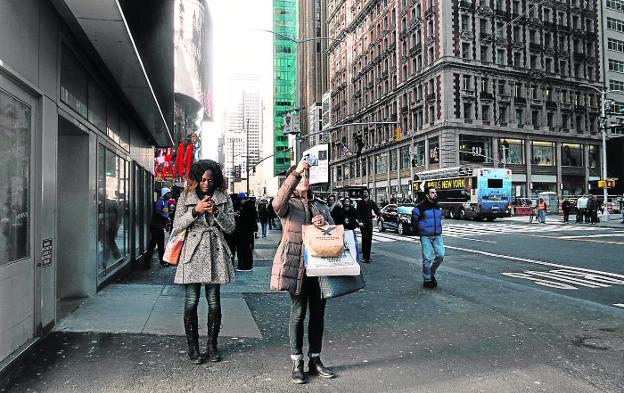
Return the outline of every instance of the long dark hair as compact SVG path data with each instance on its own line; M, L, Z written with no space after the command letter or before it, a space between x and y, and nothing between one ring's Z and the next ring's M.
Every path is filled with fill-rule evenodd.
M208 170L212 171L213 181L209 194L217 190L223 191L225 187L225 182L221 167L217 162L207 159L197 161L191 165L189 172L188 184L185 190L187 193L197 189L197 187L201 181L203 174Z

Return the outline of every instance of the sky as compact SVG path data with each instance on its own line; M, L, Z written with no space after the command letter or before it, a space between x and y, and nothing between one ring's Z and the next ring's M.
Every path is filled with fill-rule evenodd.
M258 30L272 30L272 0L207 0L213 24L213 81L214 121L203 123L202 142L203 158L217 159L217 139L222 132L224 107L232 100L236 92L228 83L228 77L232 74L256 74L260 76L262 85L261 93L265 108L264 115L264 140L271 140L272 130L272 50L273 34Z

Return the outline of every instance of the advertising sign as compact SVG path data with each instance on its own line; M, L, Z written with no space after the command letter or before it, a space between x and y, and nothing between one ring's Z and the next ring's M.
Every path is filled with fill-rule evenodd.
M310 185L320 184L329 182L329 165L328 144L319 144L303 152L302 157L308 156L316 158L317 165L311 166L310 168L309 179Z
M285 135L290 134L296 134L300 132L299 127L299 116L298 112L291 112L283 115L283 132Z

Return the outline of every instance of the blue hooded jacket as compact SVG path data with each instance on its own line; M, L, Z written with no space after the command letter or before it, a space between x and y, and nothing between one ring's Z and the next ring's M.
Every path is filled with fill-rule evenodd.
M412 211L412 223L417 223L418 234L421 236L436 236L442 234L442 210L438 207L437 203L433 203L426 199L416 206Z

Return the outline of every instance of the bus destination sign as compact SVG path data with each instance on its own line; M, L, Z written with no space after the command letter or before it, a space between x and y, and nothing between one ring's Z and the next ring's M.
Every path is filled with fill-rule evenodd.
M434 188L437 190L467 190L471 188L471 178L467 177L458 177L456 178L452 178L432 180L418 181L414 181L413 186L414 191L423 191L427 188Z

